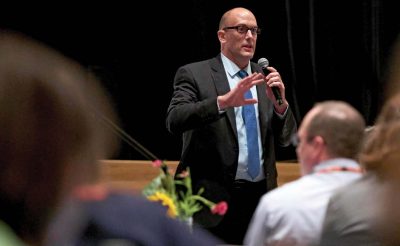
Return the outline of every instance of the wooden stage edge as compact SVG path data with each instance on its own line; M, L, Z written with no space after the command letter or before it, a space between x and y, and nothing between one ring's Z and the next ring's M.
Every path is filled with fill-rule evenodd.
M100 182L104 183L118 189L127 189L140 192L149 182L159 174L160 170L152 166L151 161L143 160L100 160ZM300 177L300 171L298 163L295 161L277 161L278 179L278 185L280 186L286 183L294 180ZM165 161L172 173L174 173L178 163L178 161Z

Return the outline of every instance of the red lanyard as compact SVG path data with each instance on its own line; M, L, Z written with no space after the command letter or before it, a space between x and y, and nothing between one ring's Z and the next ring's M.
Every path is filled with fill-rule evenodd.
M359 167L351 167L337 166L333 166L331 167L325 168L317 171L317 173L324 173L337 172L339 171L346 172L363 173L363 170Z

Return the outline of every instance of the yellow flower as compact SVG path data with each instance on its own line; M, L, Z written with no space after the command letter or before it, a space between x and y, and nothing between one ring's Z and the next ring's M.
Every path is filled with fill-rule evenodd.
M170 217L179 219L185 221L193 217L193 215L202 209L204 205L208 207L213 214L224 215L227 209L227 204L224 202L217 204L201 196L204 190L203 188L199 189L196 193L193 193L189 168L178 174L176 179L169 172L168 166L162 161L156 160L152 162L154 167L160 168L160 174L149 183L142 191L143 195L152 201L161 202L163 206L169 207L167 213Z
M174 218L177 216L177 209L173 200L166 194L158 191L154 193L154 194L147 197L149 201L159 201L163 204L161 205L168 207L167 215L171 217Z

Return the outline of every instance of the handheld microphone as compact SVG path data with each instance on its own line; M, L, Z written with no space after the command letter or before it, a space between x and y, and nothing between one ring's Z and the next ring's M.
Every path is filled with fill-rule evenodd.
M263 72L266 77L270 72L267 68L269 65L269 61L265 58L260 58L258 61L258 65L261 67ZM279 88L275 87L271 87L273 93L279 105L282 105L283 103L282 98L280 93Z

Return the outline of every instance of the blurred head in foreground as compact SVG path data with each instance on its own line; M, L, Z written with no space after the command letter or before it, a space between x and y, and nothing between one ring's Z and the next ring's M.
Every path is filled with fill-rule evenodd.
M384 241L384 245L398 245L400 241L400 214L399 210L400 200L398 193L400 186L400 98L400 94L398 93L387 100L383 107L373 130L367 140L365 148L360 157L361 161L365 166L367 170L374 171L382 181L383 188L383 199L377 200L380 207L377 224L375 231Z
M0 220L7 224L19 238L31 245L39 245L49 219L52 215L56 206L71 189L83 182L87 182L96 178L97 160L109 157L116 149L116 141L107 130L102 129L100 117L116 120L109 100L97 81L81 66L48 47L20 34L2 31L0 35Z
M393 96L386 102L381 111L373 130L369 134L362 152L360 156L360 161L365 165L366 169L375 171L378 175L389 176L394 174L392 168L397 169L398 164L394 165L394 164L400 161L400 150L399 152L400 144L400 93L396 96Z

